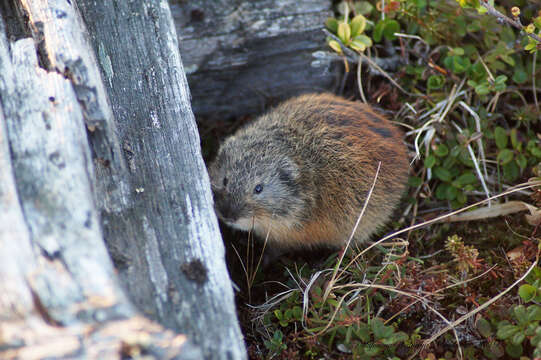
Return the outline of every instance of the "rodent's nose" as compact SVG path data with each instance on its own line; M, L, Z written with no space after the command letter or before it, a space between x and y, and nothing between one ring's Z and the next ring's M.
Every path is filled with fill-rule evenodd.
M235 222L239 217L239 207L221 192L214 192L215 207L216 211L219 217L223 220L227 222Z

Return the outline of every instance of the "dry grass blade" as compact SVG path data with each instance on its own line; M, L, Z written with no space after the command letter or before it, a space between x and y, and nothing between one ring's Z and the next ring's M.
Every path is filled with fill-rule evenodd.
M395 237L400 234L416 229L435 223L440 222L446 219L470 209L498 198L520 191L538 186L541 186L541 180L536 180L534 181L530 181L526 183L520 184L513 188L491 197L452 212L424 222L419 224L413 225L390 234L375 242L356 255L343 269L341 274L344 272L363 255L372 248L391 238Z
M509 202L493 205L489 207L480 208L469 212L451 216L443 221L452 222L470 221L490 218L507 215L523 211L529 211L531 217L535 219L541 217L541 210L530 204L520 201L509 201ZM536 225L535 223L531 224L532 225Z
M364 214L374 189L380 171L381 165L381 161L380 161L377 168L372 185L368 193L367 197L365 201L362 209L346 245L341 254L339 260L336 265L334 269L333 274L330 280L326 289L323 297L323 301L327 301L326 300L329 294L333 287L333 286L337 279L336 276L345 255L350 245L356 231L360 223L360 221Z

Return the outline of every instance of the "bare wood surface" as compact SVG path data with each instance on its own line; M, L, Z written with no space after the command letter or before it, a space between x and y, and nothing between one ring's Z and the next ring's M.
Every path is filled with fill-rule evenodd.
M78 4L90 34L110 100L128 170L123 176L129 180L131 196L122 202L128 204L118 211L101 210L106 240L116 263L120 278L134 304L148 316L171 328L188 335L203 351L206 359L241 359L246 357L242 335L236 317L233 293L224 258L224 248L213 208L208 176L202 159L197 129L189 101L190 96L178 48L178 41L167 1L107 1L79 0Z
M325 36L322 32L326 18L332 16L330 0L308 0L304 1L288 0L194 0L186 1L170 0L171 8L179 36L180 47L193 99L192 104L196 115L209 116L222 120L228 116L260 112L270 100L283 99L299 93L317 90L329 90L335 81L338 68L331 68L329 63L323 67L310 66L314 60L312 53L325 48Z
M99 3L52 0L47 2L27 0L13 3L19 12L19 20L25 19L29 29L16 35L32 34L33 39L11 40L4 24L0 20L0 166L0 208L10 221L0 225L0 264L0 308L2 312L0 358L80 357L97 358L131 355L143 351L158 358L191 358L245 359L244 345L236 317L231 286L224 261L223 247L211 203L210 187L203 162L173 24L165 1L149 4L143 1ZM170 328L188 336L176 335L138 316L123 294L103 243L104 235L123 287L138 309ZM95 50L106 87L102 84L90 46ZM79 15L79 8L90 29L90 43ZM54 340L60 337L65 340L64 346ZM140 41L132 42L135 33Z
M137 315L121 292L103 242L96 208L93 201L91 187L93 172L82 112L71 82L55 71L50 72L39 66L33 39L8 41L5 24L0 17L0 146L0 209L2 216L0 227L0 359L86 358L103 358L118 359L145 351L157 358L168 359L199 359L202 353L187 341L186 336L176 334Z

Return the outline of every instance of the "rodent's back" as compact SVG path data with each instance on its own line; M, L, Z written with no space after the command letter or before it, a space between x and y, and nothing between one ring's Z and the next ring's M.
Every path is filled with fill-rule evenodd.
M355 236L358 241L364 240L388 220L404 191L409 167L406 150L402 140L401 132L382 116L376 113L367 105L346 100L330 94L312 94L290 99L255 121L224 142L210 171L218 215L232 226L246 230L252 228L259 235L286 246L308 246L321 244L341 246L348 238L360 213L381 160L381 166L376 185ZM258 184L263 189L260 193L256 192ZM230 213L236 209L239 216Z

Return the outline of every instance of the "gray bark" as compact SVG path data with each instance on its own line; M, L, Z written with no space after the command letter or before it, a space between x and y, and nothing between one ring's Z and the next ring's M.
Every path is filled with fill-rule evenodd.
M316 62L311 54L326 47L325 36L322 31L326 19L331 15L331 0L200 0L178 1L170 0L172 12L179 36L181 51L193 99L192 104L195 114L222 119L235 115L260 112L270 100L283 99L302 92L329 90L336 78L338 67L331 68L330 62ZM321 66L311 66L312 63L320 63Z
M176 34L166 1L99 1L31 0L16 2L20 19L25 19L33 39L7 41L5 25L0 24L0 209L10 222L0 224L0 311L10 322L0 322L3 342L6 332L13 336L0 345L0 358L17 356L86 357L108 358L143 349L159 357L200 358L199 347L206 359L243 359L246 355L236 316L231 285L224 262L224 250L213 209L208 177L201 157L197 132L189 101L189 93L177 45ZM130 299L140 311L177 332L184 333L197 346L137 315L121 290L103 242L104 236L121 282ZM67 339L66 346L47 341L52 335Z
M120 359L124 355L144 349L158 358L196 359L200 357L200 351L188 342L186 336L175 334L137 315L121 291L102 239L98 213L92 197L93 170L83 117L72 82L60 74L40 67L36 55L35 42L29 38L16 41L8 41L5 24L0 17L0 211L2 218L0 225L0 342L0 359L80 358L101 358Z

